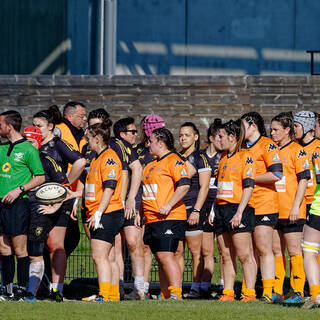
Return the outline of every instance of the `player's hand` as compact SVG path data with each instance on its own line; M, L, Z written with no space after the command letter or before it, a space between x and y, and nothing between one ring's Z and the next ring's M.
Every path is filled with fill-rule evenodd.
M293 207L292 206L289 216L289 221L292 223L294 223L298 221L299 219L299 208Z
M103 213L101 211L97 211L87 220L88 224L88 228L90 229L97 230L99 228L103 228L103 227L100 223L101 218Z
M172 207L168 204L163 205L159 210L159 213L162 215L168 215L170 212Z
M140 214L136 214L134 222L134 226L139 229L141 229L141 219Z
M214 209L213 208L212 206L210 213L208 217L208 223L212 226L214 225L215 213Z
M236 228L240 226L242 217L242 213L240 213L237 211L236 213L230 221L230 222L232 229Z
M53 214L58 210L59 210L62 205L62 202L51 205L40 205L38 211L42 214L44 215Z
M74 219L72 220L77 221L78 219L77 215L78 207L78 201L80 200L76 199L75 201L70 215L71 219Z
M188 224L191 226L197 225L199 222L200 213L198 212L193 211L190 215L188 219Z
M133 216L135 212L135 208L136 202L134 198L132 199L128 198L125 204L125 211L124 215L125 219L131 219Z
M20 189L21 188L17 188L9 192L3 197L2 202L8 204L12 204L19 196L22 192Z

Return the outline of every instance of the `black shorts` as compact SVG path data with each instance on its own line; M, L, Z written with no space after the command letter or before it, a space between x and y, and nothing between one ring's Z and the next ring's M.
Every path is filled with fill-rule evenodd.
M104 214L102 216L100 222L102 224L103 228L99 228L96 230L90 229L90 233L91 239L101 240L109 243L113 244L116 236L120 231L123 223L124 217L124 210L122 209L120 210L114 211L110 213Z
M306 216L307 218L310 214L310 212L311 204L306 204Z
M199 223L196 225L191 226L188 224L187 223L187 228L186 232L197 232L202 233L206 218L206 214L204 209L202 209L199 214ZM187 209L187 218L188 220L192 212L193 206L191 207L186 207Z
M209 233L213 233L215 230L214 226L210 225L208 220L208 216L207 216L203 226L203 232Z
M312 227L312 228L317 230L320 231L320 216L314 215L315 214L310 214L307 218L306 224L310 227Z
M268 226L276 226L278 219L279 214L277 213L273 213L273 214L255 215L255 226L263 225Z
M0 208L0 233L10 236L14 236L19 235L26 234L28 231L30 215L30 207L28 199L18 199L12 204L5 204L1 203Z
M239 204L234 204L230 203L230 204L221 205L217 205L215 211L215 232L220 234L226 232L233 233L246 232L250 232L254 231L254 225L255 221L254 210L252 207L248 206L244 209L242 216L241 222L239 227L232 229L230 222L237 210Z
M176 252L178 247L179 241L184 239L186 230L187 224L185 220L166 220L152 223L145 225L144 240L143 238L145 244L150 246L152 253L159 252Z
M306 222L306 219L299 219L297 222L293 223L290 222L289 219L278 219L277 226L276 224L275 229L284 232L282 233L287 233L302 232L303 230L303 228Z

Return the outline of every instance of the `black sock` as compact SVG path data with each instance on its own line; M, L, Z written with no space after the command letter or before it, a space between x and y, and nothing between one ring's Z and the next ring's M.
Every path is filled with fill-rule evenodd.
M18 286L24 288L25 290L28 281L29 275L29 264L30 264L28 255L27 257L17 258L17 270Z
M3 285L5 286L9 284L13 283L15 268L15 264L14 255L10 255L8 256L2 256L2 267L3 281Z

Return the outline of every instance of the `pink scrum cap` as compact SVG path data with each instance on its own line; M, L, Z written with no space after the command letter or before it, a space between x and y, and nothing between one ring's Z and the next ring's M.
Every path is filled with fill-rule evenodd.
M150 137L153 131L153 130L164 127L166 126L164 121L163 118L157 115L147 115L145 119L143 124L143 128L147 137Z

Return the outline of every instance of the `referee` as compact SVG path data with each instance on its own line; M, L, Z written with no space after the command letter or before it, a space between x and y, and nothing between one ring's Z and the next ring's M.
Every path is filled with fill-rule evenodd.
M30 212L27 192L43 183L44 183L44 173L37 149L32 146L20 133L22 121L21 115L18 112L10 110L0 114L0 136L9 140L0 144L0 252L2 256L2 263L4 291L0 297L0 301L11 300L16 300L20 301L24 299L29 267L29 259L27 251L27 239L28 223ZM18 287L13 294L12 285L14 277L15 267L14 253L17 258L17 273Z

